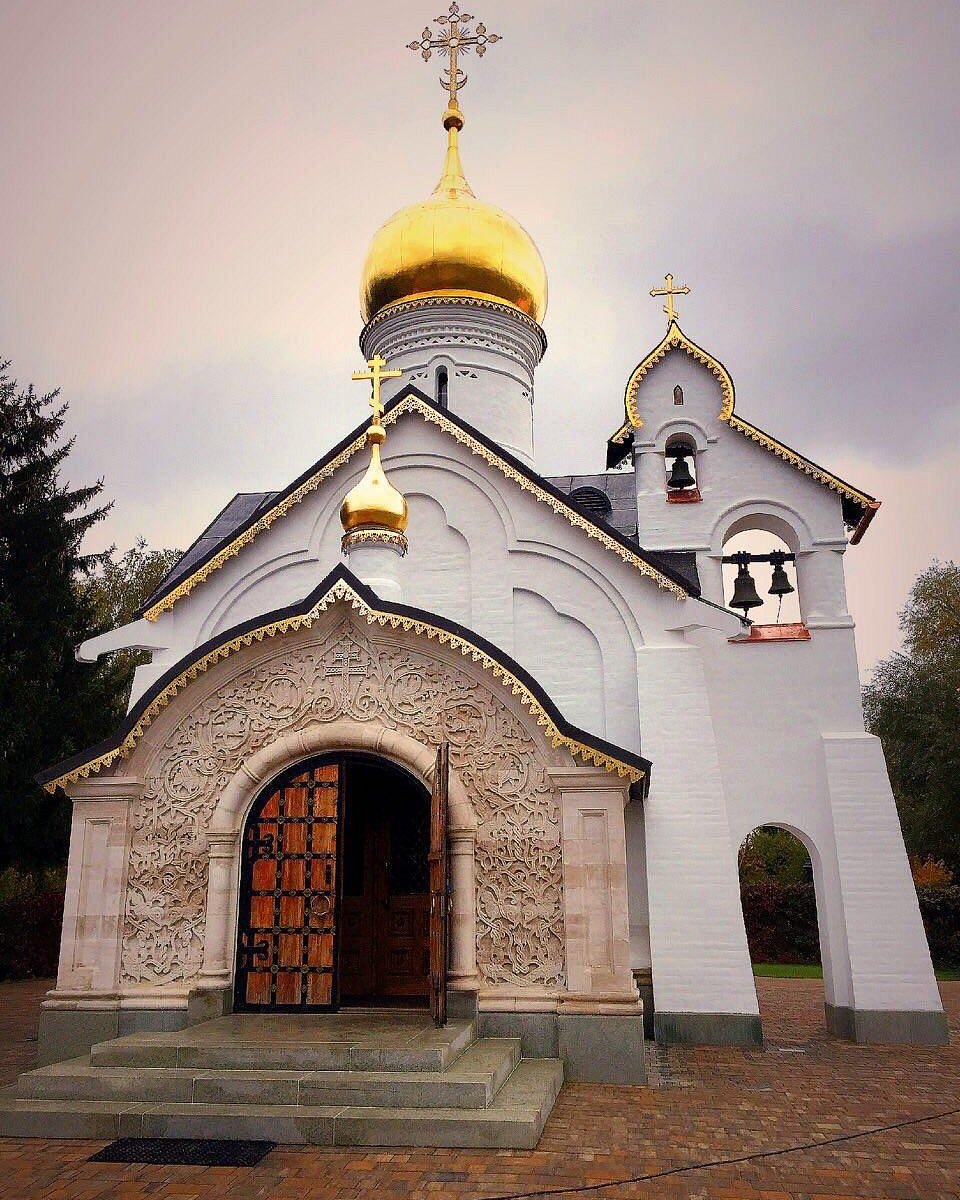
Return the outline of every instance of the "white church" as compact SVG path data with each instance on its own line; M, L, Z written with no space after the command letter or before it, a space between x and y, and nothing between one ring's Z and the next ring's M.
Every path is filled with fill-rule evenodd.
M238 493L199 536L132 623L82 645L83 661L123 648L145 649L125 721L112 739L44 773L43 783L71 797L73 817L59 975L42 1008L39 1066L0 1102L0 1132L70 1136L201 1136L367 1144L534 1145L563 1079L641 1084L647 1077L644 1041L761 1045L762 1031L739 894L738 849L759 825L792 831L809 851L815 884L829 1031L857 1042L944 1043L947 1031L880 743L864 731L853 621L845 600L844 557L864 537L880 503L739 414L731 372L680 327L675 300L688 290L665 278L663 338L625 371L623 422L586 455L571 448L571 472L607 451L607 470L547 479L535 467L535 372L546 350L547 272L532 237L510 216L473 195L460 161L459 55L499 40L454 7L414 48L449 55L446 159L433 194L391 216L372 239L361 278L363 382L373 413L278 493Z

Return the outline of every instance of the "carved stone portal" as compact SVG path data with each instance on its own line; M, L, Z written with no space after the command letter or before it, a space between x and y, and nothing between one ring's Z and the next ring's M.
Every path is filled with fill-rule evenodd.
M372 637L342 610L324 637L314 628L311 641L278 639L276 654L243 670L186 712L162 742L145 771L144 791L135 811L122 940L122 982L127 985L172 983L197 976L203 956L207 875L207 826L226 785L245 760L283 733L340 718L377 722L431 745L449 741L452 765L462 781L477 818L476 869L477 960L480 977L485 985L564 986L564 943L559 800L547 774L544 748L537 731L531 734L497 693L501 686L443 659L443 650L401 634Z

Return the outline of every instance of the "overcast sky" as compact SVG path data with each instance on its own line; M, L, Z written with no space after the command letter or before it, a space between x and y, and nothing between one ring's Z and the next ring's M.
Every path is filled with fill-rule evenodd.
M738 412L885 501L867 537L845 559L863 672L898 643L896 614L916 573L934 559L960 556L960 406L957 401L960 217L960 6L956 3L682 0L636 3L471 0L470 9L504 40L467 67L463 161L475 192L513 213L535 237L549 270L548 352L537 376L537 464L544 474L602 470L606 438L621 420L623 387L632 367L663 334L661 307L646 294L669 271L694 289L680 306L684 330L725 362L736 380ZM369 238L390 213L433 189L444 149L438 69L404 47L446 6L443 0L395 0L358 5L307 0L0 0L0 231L0 355L40 389L63 388L77 442L70 467L77 483L102 475L115 506L102 537L125 548L140 533L154 546L185 546L234 492L281 488L364 416L366 399L348 377L358 364L358 279Z

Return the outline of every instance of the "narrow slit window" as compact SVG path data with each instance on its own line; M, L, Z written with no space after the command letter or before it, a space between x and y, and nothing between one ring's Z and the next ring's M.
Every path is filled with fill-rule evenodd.
M445 366L437 367L436 376L436 399L438 404L445 409L448 405L448 371Z

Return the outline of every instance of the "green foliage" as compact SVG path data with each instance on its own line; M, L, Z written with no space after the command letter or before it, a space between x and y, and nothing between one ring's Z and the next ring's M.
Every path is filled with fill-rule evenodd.
M784 884L768 881L742 886L741 893L745 924L752 962L777 963L818 963L820 959L816 904L813 885L808 883Z
M960 635L960 568L954 563L934 563L918 577L899 619L904 636L904 651L880 661L863 695L867 728L881 738L908 851L914 857L941 860L956 874L960 869Z
M179 550L149 550L144 539L139 538L133 548L118 556L114 547L98 562L95 570L77 582L93 619L92 633L99 633L118 627L131 621L137 612L181 555ZM101 659L99 673L104 684L105 699L110 706L109 715L112 729L125 714L135 668L149 659L149 653L141 651L123 650Z
M816 903L813 883L785 884L769 882L742 885L741 898L752 963L781 964L818 964L820 959ZM960 967L960 885L919 887L917 891L920 909L934 965L940 968Z
M73 489L61 474L73 442L61 438L67 406L57 402L58 392L38 397L31 385L23 389L7 375L8 362L0 362L0 866L19 862L35 867L64 860L68 831L66 798L48 798L34 783L35 772L103 736L102 691L95 669L75 662L74 648L91 629L91 611L74 581L94 570L101 557L81 553L82 537L105 516L109 506L96 506L103 482Z
M809 882L811 878L808 853L803 845L793 834L774 826L764 826L753 831L745 840L741 848L739 858L740 878L742 885L769 882L788 884Z

